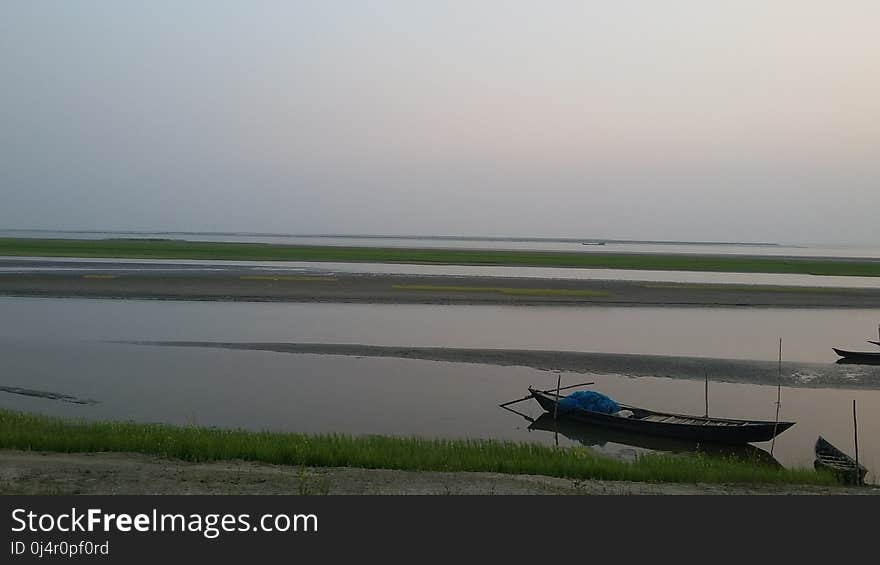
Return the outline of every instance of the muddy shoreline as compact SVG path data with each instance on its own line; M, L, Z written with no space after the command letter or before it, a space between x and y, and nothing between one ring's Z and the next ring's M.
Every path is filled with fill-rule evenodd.
M43 273L0 273L0 296L228 301L317 302L397 304L449 304L623 306L726 306L816 308L880 308L880 289L804 287L729 284L666 283L631 281L547 279L466 276L370 274L346 274L291 276L244 276L232 270L214 273L196 272L117 274Z
M138 454L116 453L81 453L77 454L0 450L0 495L133 494L215 494L373 495L495 495L656 494L810 494L821 495L880 494L880 488L872 487L859 488L788 485L646 483L622 481L576 480L530 475L466 472L423 472L380 469L295 467L238 461L195 463Z

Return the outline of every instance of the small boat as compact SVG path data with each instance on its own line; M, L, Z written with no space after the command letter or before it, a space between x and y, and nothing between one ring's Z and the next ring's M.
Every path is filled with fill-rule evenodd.
M836 348L832 348L837 355L845 359L855 362L865 361L868 362L880 362L880 352L863 352L843 350Z
M604 245L607 243L604 241L597 241L593 242L582 242L582 245L597 245L599 246Z
M832 472L843 482L851 484L863 484L867 469L849 456L837 448L821 436L819 436L815 445L815 456L814 467L817 469L826 469Z
M618 403L621 412L626 411L633 413L628 417L582 409L559 411L557 417L616 430L702 442L732 444L743 444L770 440L795 424L796 422L728 419L659 412ZM529 387L529 392L544 410L552 414L556 408L557 398L564 398L552 392L539 390Z

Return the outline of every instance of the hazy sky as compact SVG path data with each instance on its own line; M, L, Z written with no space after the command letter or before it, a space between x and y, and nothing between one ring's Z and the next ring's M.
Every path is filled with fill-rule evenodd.
M880 1L730 1L350 1L69 1L5 0L0 13L0 228L275 231L279 232L575 236L612 238L876 243L880 238Z

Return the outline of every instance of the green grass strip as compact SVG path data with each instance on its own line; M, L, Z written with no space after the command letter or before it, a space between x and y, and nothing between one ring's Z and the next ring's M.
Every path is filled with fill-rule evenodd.
M426 285L404 284L391 285L393 289L402 290L452 292L479 293L497 293L509 295L538 296L569 296L602 297L610 296L611 292L585 289L564 289L530 288L496 287L470 286Z
M125 239L83 240L24 238L0 238L0 256L34 256L124 258L311 261L520 266L735 272L804 274L850 276L880 276L880 261L864 260L834 260L815 258L760 257L669 254L628 254L407 248L302 246L242 243L164 241Z
M263 432L125 422L91 422L61 419L0 409L0 448L74 453L93 452L126 452L147 454L196 462L227 460L243 460L276 464L324 467L350 467L429 471L480 471L514 474L531 474L578 479L622 480L647 482L716 483L835 484L833 476L810 469L780 469L757 465L747 461L705 455L687 456L648 453L631 462L607 458L583 447L561 448L533 444L488 440L453 440L378 436L308 435L293 433Z
M701 290L731 292L740 292L751 293L756 292L779 293L822 294L859 294L871 289L842 287L808 287L775 285L711 283L646 283L638 285L643 288L654 289L681 290L697 291Z

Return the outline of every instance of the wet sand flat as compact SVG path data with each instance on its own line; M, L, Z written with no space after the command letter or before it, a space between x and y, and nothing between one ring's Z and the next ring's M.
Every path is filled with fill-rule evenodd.
M482 349L447 347L416 347L367 345L363 344L193 341L119 341L124 344L166 347L205 348L250 351L263 351L281 353L407 359L502 366L528 367L544 371L561 371L586 374L616 374L635 377L671 376L678 379L703 380L707 372L711 372L713 380L731 383L769 385L781 382L787 387L873 389L880 388L880 368L873 366L859 366L855 371L852 365L842 364L786 363L784 376L779 377L777 363L768 361L724 359L696 357L544 350Z
M561 305L730 306L865 308L880 307L880 289L770 286L766 285L672 283L631 281L539 279L468 276L425 276L381 274L285 275L243 275L231 269L215 273L193 272L120 274L42 273L0 273L0 295L11 296L119 298L184 300L440 304Z

